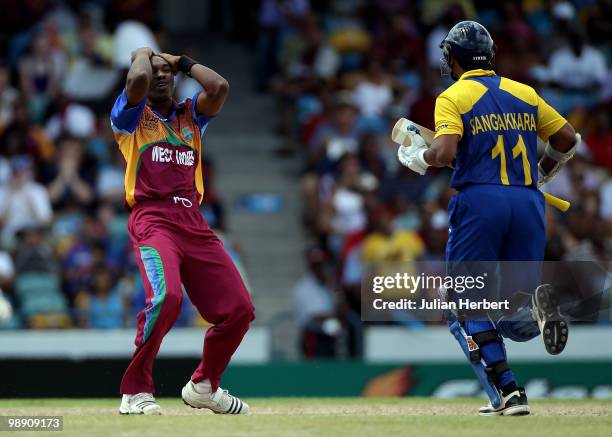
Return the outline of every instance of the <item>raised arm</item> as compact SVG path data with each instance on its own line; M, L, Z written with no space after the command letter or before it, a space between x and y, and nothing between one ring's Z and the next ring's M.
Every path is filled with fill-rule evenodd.
M126 94L128 102L130 106L135 106L145 99L148 93L150 84L152 79L152 69L150 59L153 54L152 48L147 47L137 49L137 50L132 53L132 63L127 75L126 88Z
M199 95L195 103L197 114L208 116L213 116L219 113L222 108L229 91L229 84L227 80L213 70L198 63L192 59L186 56L176 56L161 52L160 56L167 60L175 73L181 71L194 79L202 86L203 90Z
M204 91L198 96L196 108L198 113L208 116L216 115L221 109L229 91L229 84L227 80L213 70L200 64L195 64L191 69L191 76L202 85Z

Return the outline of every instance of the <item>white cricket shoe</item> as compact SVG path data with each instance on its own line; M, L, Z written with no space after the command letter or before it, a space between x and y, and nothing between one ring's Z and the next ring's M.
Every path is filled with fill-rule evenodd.
M248 404L219 387L213 394L210 383L207 379L199 383L194 383L190 380L182 389L182 398L185 404L193 408L206 408L211 410L217 414L248 414L250 409Z
M502 405L497 409L491 406L490 404L479 409L479 416L521 416L530 414L530 410L524 388L520 387L506 396L502 396Z
M161 408L156 402L154 396L150 393L139 393L134 395L125 394L123 395L119 411L120 415L133 415L137 414L152 415L162 415Z

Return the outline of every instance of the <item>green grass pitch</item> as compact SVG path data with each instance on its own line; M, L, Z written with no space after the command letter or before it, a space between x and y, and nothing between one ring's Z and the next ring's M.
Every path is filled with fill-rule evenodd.
M0 415L64 415L64 431L56 435L63 436L190 436L196 435L219 436L371 436L375 435L393 437L403 435L459 437L540 436L553 437L570 436L612 436L612 401L580 400L537 400L531 402L532 415L523 417L479 417L474 413L482 403L482 399L442 400L423 398L269 398L247 399L251 406L251 414L247 416L234 416L216 415L204 410L196 410L185 406L180 399L164 398L159 400L164 416L119 416L117 412L119 399L76 399L0 400ZM41 436L40 432L22 432L18 436Z

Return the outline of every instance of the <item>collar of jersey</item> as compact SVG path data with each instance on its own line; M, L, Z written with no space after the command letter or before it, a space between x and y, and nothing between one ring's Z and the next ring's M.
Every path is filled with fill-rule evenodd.
M176 105L174 101L171 114L166 118L162 116L159 112L152 108L151 109L161 120L167 122L172 120L176 115Z
M484 76L492 76L497 74L492 70L476 69L474 70L470 70L462 74L462 75L459 79L459 80L466 79L471 77Z

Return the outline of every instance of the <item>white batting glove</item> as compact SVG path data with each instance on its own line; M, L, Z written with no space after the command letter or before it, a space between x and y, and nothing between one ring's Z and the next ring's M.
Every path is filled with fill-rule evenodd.
M401 164L421 175L425 174L429 165L424 159L424 155L428 148L424 140L415 127L415 130L409 129L408 132L411 138L411 146L400 146L398 149L398 158Z

